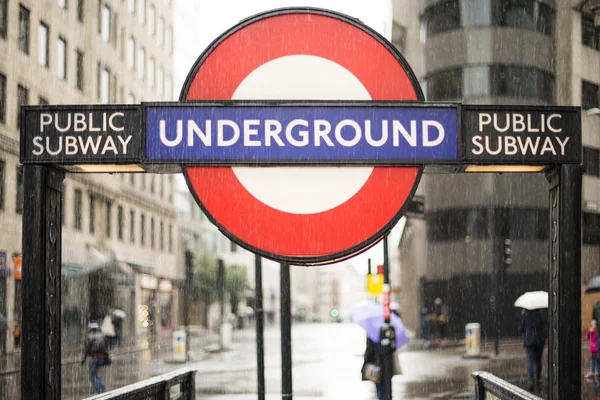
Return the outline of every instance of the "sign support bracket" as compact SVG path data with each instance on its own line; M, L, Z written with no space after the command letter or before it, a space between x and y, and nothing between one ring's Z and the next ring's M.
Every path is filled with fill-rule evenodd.
M581 338L579 328L581 324L581 286L581 205L582 171L581 165L560 165L550 172L547 177L550 182L549 197L550 230L549 241L549 278L548 343L548 400L554 400L581 397Z
M63 195L62 184L65 173L53 167L37 165L23 165L24 181L23 231L22 241L23 257L23 311L23 335L21 361L21 396L24 399L61 399L61 239Z

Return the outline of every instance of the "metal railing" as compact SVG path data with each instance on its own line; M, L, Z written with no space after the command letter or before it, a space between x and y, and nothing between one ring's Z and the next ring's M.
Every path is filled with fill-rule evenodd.
M158 376L117 389L88 398L85 400L137 400L158 399L163 400L172 399L195 400L195 378L196 370L191 368L183 368L175 371ZM171 389L177 385L181 386L178 393L171 397Z
M478 371L471 374L475 381L475 392L477 400L544 400L541 398L528 392L523 389L504 380L488 372Z

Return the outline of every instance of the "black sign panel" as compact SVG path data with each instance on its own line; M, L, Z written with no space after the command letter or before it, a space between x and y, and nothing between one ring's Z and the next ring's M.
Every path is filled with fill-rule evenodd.
M141 116L140 107L120 105L78 106L31 106L23 107L21 117L21 163L87 164L96 163L108 163L121 164L142 163L143 138L141 134Z
M580 109L576 107L514 106L485 106L463 105L462 122L462 130L465 161L480 164L542 165L569 163L581 163L581 118Z

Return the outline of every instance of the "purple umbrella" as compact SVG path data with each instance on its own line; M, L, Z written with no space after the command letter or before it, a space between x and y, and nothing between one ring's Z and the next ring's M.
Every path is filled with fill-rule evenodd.
M377 343L380 341L380 329L384 322L383 305L370 301L364 301L352 307L351 312L351 318L353 322L357 324L365 330L369 339ZM390 315L390 324L395 328L396 340L396 348L400 348L408 343L409 339L406 334L406 330L400 318L396 314L392 313Z

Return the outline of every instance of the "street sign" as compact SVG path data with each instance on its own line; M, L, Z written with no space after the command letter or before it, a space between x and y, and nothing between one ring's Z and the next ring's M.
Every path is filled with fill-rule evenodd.
M488 163L493 161L497 164L533 164L537 161L547 165L549 163L578 163L581 159L581 112L579 107L519 106L496 106L464 105L462 114L464 141L466 147L465 154L466 160L475 162L484 160Z
M184 169L190 189L207 215L230 239L258 254L274 260L306 265L331 262L349 257L371 246L385 234L400 218L403 205L413 195L423 167L375 167L368 165L359 167L295 167L273 168L223 167L188 167ZM404 59L385 39L356 20L329 11L310 9L285 9L264 13L247 19L218 38L196 62L183 88L180 100L403 100L407 101L424 100L417 80Z
M88 164L96 162L109 163L141 163L143 144L140 133L141 119L140 107L124 105L80 106L71 105L69 106L27 106L22 114L22 122L24 135L21 139L21 158L25 157L30 163L56 163L57 159L70 164L84 163Z
M252 105L248 102L231 102L226 105L216 105L212 102L187 104L183 103L145 105L147 159L153 162L187 163L215 165L282 164L352 164L367 165L414 164L416 159L421 164L436 162L456 163L458 159L458 109L456 105L389 102L302 102Z

